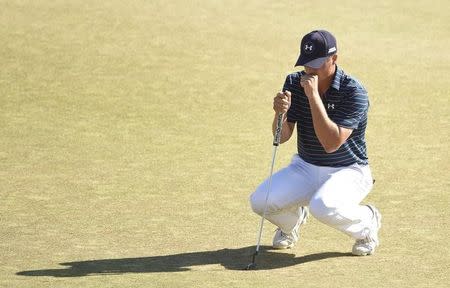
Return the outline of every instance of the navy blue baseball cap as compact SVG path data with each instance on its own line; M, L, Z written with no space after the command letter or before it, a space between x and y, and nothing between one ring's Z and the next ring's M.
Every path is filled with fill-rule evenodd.
M306 66L311 67L316 69L321 67L327 58L337 52L337 46L335 37L329 32L325 30L315 30L305 35L302 39L300 49L300 55L295 65L296 66Z

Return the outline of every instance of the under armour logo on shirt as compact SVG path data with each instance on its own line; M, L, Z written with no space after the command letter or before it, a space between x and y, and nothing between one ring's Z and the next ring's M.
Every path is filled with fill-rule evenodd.
M327 108L328 106L328 110L330 110L330 108L334 110L334 104L332 104L328 103Z

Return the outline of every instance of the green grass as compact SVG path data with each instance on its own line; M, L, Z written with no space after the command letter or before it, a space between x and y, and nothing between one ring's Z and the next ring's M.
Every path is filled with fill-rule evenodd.
M342 287L448 287L450 254L448 242L450 169L448 148L450 127L449 77L450 67L449 1L369 1L314 2L274 1L106 1L60 1L1 1L0 20L0 196L0 287ZM371 107L367 137L372 170L377 182L367 201L375 203L384 216L380 245L375 256L362 258L348 256L353 241L313 219L305 227L301 244L294 249L283 252L265 251L260 255L260 270L252 272L236 270L249 263L260 219L250 211L248 195L267 176L271 159L271 102L296 60L300 36L316 28L327 28L337 36L339 51L339 65L362 81L370 93ZM287 164L296 147L295 140L281 146L276 166L280 168ZM266 223L262 242L269 246L274 227Z

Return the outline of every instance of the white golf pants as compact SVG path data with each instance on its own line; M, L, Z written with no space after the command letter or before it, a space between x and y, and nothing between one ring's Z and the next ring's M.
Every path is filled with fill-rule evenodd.
M366 229L371 227L373 214L369 207L360 205L360 203L372 189L373 181L368 164L364 166L356 164L346 167L329 167L313 165L304 161L296 154L292 159L290 165L273 174L271 189L268 198L265 218L278 227L285 233L290 233L294 228L300 216L299 211L299 206L308 206L311 215L320 221L356 239L363 239L366 235ZM268 190L268 178L251 195L250 200L253 211L262 216L264 212L266 197Z

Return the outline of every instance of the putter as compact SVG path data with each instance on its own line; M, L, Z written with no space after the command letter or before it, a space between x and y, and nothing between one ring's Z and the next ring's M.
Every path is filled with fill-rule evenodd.
M266 194L265 201L264 210L263 214L261 218L259 231L257 241L256 250L252 256L252 262L246 266L245 270L252 270L256 269L256 256L258 255L259 251L262 234L264 221L266 215L267 209L267 204L269 196L271 190L272 178L273 171L277 150L280 143L282 126L283 113L278 114L277 125L275 134L273 142L273 153L268 183L268 188Z

